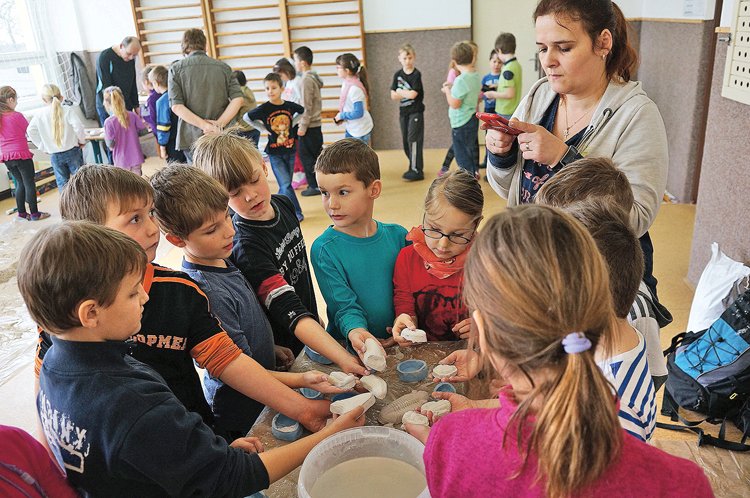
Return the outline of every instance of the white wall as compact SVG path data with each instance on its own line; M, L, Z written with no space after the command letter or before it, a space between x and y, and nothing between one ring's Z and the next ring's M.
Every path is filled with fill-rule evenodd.
M444 27L469 27L471 23L471 0L363 0L364 28L365 32L374 31L382 31L418 29L432 29Z
M723 27L731 27L732 17L734 16L734 12L736 4L736 0L724 0L723 5L722 3L721 21L720 25Z
M693 19L710 20L714 17L715 0L643 0L642 12L639 17L650 18Z
M615 2L620 8L623 12L626 18L630 18L641 17L641 13L643 5L643 0L615 0Z
M623 11L624 15L628 18L654 18L677 19L713 19L713 14L715 6L715 0L614 0ZM731 3L734 0L725 0L725 11L727 3Z
M134 36L136 32L129 0L56 0L54 10L49 10L51 17L48 21L50 29L53 35L53 46L55 51L76 51L80 50L99 51L118 43L126 36Z
M477 71L483 75L489 73L489 53L493 49L496 37L503 32L510 32L514 34L517 44L516 57L522 67L523 75L523 94L525 95L530 88L538 79L537 73L534 69L534 62L536 58L535 32L532 16L537 2L529 0L504 0L500 2L481 0L474 0L472 34L474 41L479 45L479 51L477 63Z

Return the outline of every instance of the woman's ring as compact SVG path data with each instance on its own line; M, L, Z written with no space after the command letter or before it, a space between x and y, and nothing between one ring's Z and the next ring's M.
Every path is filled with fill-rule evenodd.
M529 143L530 142L527 142L525 143L526 151L530 151L531 149Z

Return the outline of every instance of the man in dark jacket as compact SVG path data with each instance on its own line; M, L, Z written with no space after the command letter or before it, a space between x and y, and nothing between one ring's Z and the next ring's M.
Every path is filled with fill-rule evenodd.
M120 44L108 48L102 51L97 59L96 69L97 73L96 107L101 127L108 116L103 104L103 90L110 86L118 86L121 90L124 97L126 108L137 112L139 108L135 66L135 58L139 53L141 49L140 41L136 37L129 36L124 38Z

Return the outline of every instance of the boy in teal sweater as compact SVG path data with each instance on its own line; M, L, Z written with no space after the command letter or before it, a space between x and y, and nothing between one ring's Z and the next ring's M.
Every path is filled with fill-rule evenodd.
M343 139L324 149L316 164L316 178L322 194L323 207L334 223L312 244L311 255L312 263L321 292L326 302L329 322L327 331L335 337L346 339L357 349L364 333L369 333L380 339L385 347L393 344L388 330L394 319L392 274L397 256L406 243L406 230L399 225L382 223L373 219L374 201L379 197L382 187L377 154L364 142L354 139Z

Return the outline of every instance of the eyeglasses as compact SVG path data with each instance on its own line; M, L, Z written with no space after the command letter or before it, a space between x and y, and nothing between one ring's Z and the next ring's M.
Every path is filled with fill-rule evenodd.
M425 236L432 239L439 240L445 237L451 242L455 244L464 245L469 244L472 240L476 232L476 226L470 236L467 236L455 234L446 234L439 230L430 228L424 228L425 220L423 215L423 221L421 229Z

